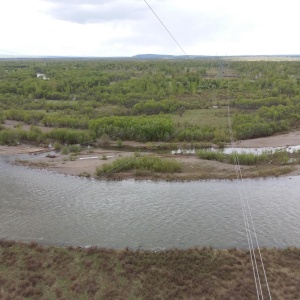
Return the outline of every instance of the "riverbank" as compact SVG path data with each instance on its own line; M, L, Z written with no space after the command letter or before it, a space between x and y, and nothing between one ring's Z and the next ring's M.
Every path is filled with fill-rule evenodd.
M0 241L0 299L152 299L257 299L249 252L242 250L216 250L209 248L196 248L184 250L146 251L117 250L92 248L74 248L48 247L35 244L27 244L5 241ZM273 299L298 299L300 292L300 250L295 248L286 249L261 249L271 293ZM264 297L268 298L267 289L263 284Z
M68 175L89 177L93 178L97 177L96 172L96 168L100 168L105 164L113 163L116 159L133 156L136 152L137 146L142 149L143 145L135 145L128 145L125 149L121 150L116 147L112 149L94 148L86 149L75 155L71 153L67 154L56 153L48 149L35 147L26 145L12 146L0 146L0 155L32 154L31 158L21 159L16 159L14 164L25 166L32 168L43 169ZM231 164L199 159L196 155L188 154L182 154L174 155L167 153L154 153L144 147L143 154L151 154L163 159L173 159L181 164L181 172L175 173L163 173L147 171L138 171L132 170L109 174L105 174L99 179L120 180L128 179L145 180L157 180L180 181L218 179L236 179L236 173L235 166ZM300 175L300 165L281 165L265 164L267 165L241 166L242 173L244 178L260 178L272 176L293 175ZM251 146L250 142L257 146L260 139L260 144L266 147L275 146L281 146L287 142L291 145L300 143L295 137L295 134L283 135L277 138L273 137L239 142L239 146ZM134 151L129 148L134 146ZM300 138L300 133L296 135Z
M157 180L180 181L218 179L236 179L236 171L234 165L213 161L199 159L196 155L182 154L178 155L164 154L152 154L162 159L172 159L181 163L181 172L175 173L163 173L147 171L138 171L132 170L105 174L98 179L121 180L129 179L144 180ZM56 154L55 157L49 157L45 154L41 157L23 160L16 160L13 164L25 166L32 168L43 169L68 175L96 178L96 168L112 162L119 158L123 158L133 156L135 152L125 151L111 151L100 149L94 149L92 154L86 151L80 152L77 156ZM288 174L295 175L300 175L300 168L297 166L271 165L259 165L257 166L241 166L244 178L253 178L286 175ZM150 154L150 152L143 152L143 155Z

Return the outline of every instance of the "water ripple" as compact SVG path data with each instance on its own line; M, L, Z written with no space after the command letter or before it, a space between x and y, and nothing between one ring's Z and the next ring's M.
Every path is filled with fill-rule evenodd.
M176 183L164 182L137 182L132 180L117 182L98 181L71 177L39 170L33 170L23 167L13 166L5 162L6 158L0 157L0 184L1 188L0 207L0 238L36 241L47 244L84 246L89 245L97 245L103 247L123 248L127 246L131 248L163 249L175 247L184 248L196 246L212 246L221 248L236 247L246 248L247 244L238 190L237 181L213 181ZM244 181L244 190L251 207L260 245L269 247L300 246L300 218L300 202L298 198L300 191L300 177L282 178Z

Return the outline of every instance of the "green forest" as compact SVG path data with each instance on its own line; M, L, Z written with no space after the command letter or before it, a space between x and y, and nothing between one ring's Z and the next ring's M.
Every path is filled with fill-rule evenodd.
M112 140L147 142L203 142L221 145L230 141L228 115L229 106L234 137L238 140L255 138L298 129L300 124L300 63L296 61L238 61L219 59L144 60L122 59L117 60L101 59L35 59L17 60L1 59L0 67L0 144L14 145L23 142L41 143L58 142L70 144L78 144L91 143L104 136ZM17 121L13 128L6 126L8 120ZM23 128L24 123L31 125L29 130Z

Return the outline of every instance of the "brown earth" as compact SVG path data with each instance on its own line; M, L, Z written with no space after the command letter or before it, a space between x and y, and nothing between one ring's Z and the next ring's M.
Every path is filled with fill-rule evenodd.
M95 177L96 167L100 167L106 163L110 163L116 159L122 157L132 156L135 153L129 149L145 147L145 144L134 142L123 142L127 150L122 151L118 150L110 150L98 148L90 150L84 150L78 156L55 154L55 158L46 157L48 151L53 154L50 149L36 147L28 145L10 146L0 146L0 155L37 154L45 152L45 156L37 158L33 155L31 160L16 160L16 164L53 171L69 175ZM182 154L178 155L164 154L154 154L162 158L171 158L182 162L182 170L180 173L168 174L145 172L130 171L114 174L108 179L122 179L133 178L141 180L190 180L213 179L235 179L236 175L235 166L215 161L210 161L198 159L196 155ZM240 147L252 147L256 148L263 147L272 147L300 145L300 131L295 131L289 133L275 136L239 141L235 142L235 146ZM241 166L243 177L248 178L287 175L300 175L300 165L288 166L259 165L261 166Z
M300 145L300 131L294 131L289 133L272 136L253 139L247 140L238 141L235 143L237 147L246 148L251 148L272 147L286 147L291 146Z
M144 251L101 249L93 247L85 249L79 248L73 248L45 247L34 243L24 244L0 240L0 299L6 300L13 299L123 299L201 299L205 300L224 299L252 300L257 298L249 251L236 249L222 250L207 248L195 248L183 250L173 249L162 251ZM286 249L260 249L263 259L271 296L273 300L280 300L299 299L300 289L300 250L295 248ZM261 279L263 299L270 299L265 282L261 265L259 259L257 263Z
M10 120L6 120L4 124L1 125L5 128L7 128L12 129L18 127L16 126L20 126L23 130L30 130L30 129L32 125L29 125L25 123L20 121ZM42 125L38 125L37 127L38 127L44 132L48 132L54 129L50 127L46 127Z

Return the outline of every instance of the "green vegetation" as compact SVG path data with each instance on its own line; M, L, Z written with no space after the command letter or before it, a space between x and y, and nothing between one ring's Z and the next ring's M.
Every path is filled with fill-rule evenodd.
M72 248L44 247L34 243L24 244L5 241L0 241L0 299L132 299L238 299L243 300L256 299L256 293L249 252L235 249L225 250L216 250L209 248L196 248L184 250L144 251L98 249L94 247L86 249ZM262 250L262 254L273 300L286 299L298 299L300 292L299 260L300 250L295 248ZM262 285L264 297L268 298L266 287Z
M51 141L56 141L61 143L74 144L84 144L91 143L95 140L95 136L92 132L88 131L81 130L63 129L54 129L48 132L42 132L38 127L32 127L29 131L18 128L14 129L4 129L0 130L0 146L5 144L10 145L16 145L22 142L30 142L38 144L47 144Z
M261 154L245 153L238 153L234 152L230 154L226 154L221 151L215 151L203 149L197 151L197 154L200 159L215 160L220 162L234 164L238 163L241 165L248 165L271 164L283 165L290 164L300 164L300 152L298 151L291 153L284 150L278 150L274 152L266 151Z
M300 122L300 71L298 62L289 61L231 62L230 67L224 62L210 59L141 61L137 60L117 60L113 61L97 59L85 60L44 60L0 60L0 123L10 120L46 127L69 130L81 129L97 139L106 134L110 140L129 140L145 142L155 141L186 142L208 142L218 144L223 144L229 141L227 110L228 102L231 108L233 131L236 139L245 139L270 135L299 128ZM44 138L23 134L21 141L18 137L20 128L16 128L2 134L1 143L13 144L23 141L40 143ZM53 133L49 140L65 143L65 139ZM38 72L45 74L49 81L37 76ZM82 143L82 138L75 142L73 137L71 143ZM0 131L7 130L2 125Z
M167 173L181 172L181 164L173 159L163 159L150 155L140 155L142 156L134 155L136 156L120 158L114 161L110 164L105 164L101 167L97 167L96 172L96 176L101 176L105 175L109 176L111 172L116 173L123 171L135 170Z
M172 115L173 122L178 126L183 125L197 126L204 127L209 125L215 128L224 128L228 127L228 115L227 108L221 107L217 108L198 109L188 110L185 111L182 116L175 114Z
M154 116L150 117L142 116L128 116L124 117L104 117L100 119L96 119L90 122L90 129L99 137L105 134L114 139L123 139L141 141L156 141L163 140L168 138L172 135L173 131L173 125L171 119L167 116Z

